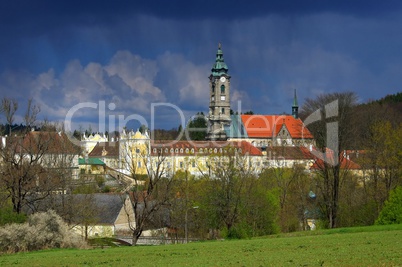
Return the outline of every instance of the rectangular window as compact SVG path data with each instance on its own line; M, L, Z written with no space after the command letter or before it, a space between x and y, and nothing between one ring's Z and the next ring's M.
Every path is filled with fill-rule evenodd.
M222 114L225 114L225 108L222 108L221 111Z
M225 101L225 96L223 94L221 97L221 101Z

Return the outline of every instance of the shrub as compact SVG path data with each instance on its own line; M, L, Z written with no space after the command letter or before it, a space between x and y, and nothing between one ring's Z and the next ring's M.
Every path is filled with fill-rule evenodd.
M398 187L391 191L389 197L380 213L378 218L376 222L376 224L384 225L389 224L401 224L402 222L402 187L398 185Z
M23 251L29 251L53 248L83 247L86 245L79 236L72 232L60 217L54 211L50 210L46 212L37 213L30 216L27 223L19 224L10 224L0 228L0 252L5 253L13 253Z
M222 234L225 238L230 239L241 239L248 238L250 237L250 233L252 230L250 226L244 223L239 223L229 229L225 228L223 229Z

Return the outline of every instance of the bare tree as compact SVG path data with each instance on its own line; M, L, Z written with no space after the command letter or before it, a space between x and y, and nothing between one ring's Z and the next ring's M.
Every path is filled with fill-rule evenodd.
M139 238L148 225L153 225L152 221L159 213L163 213L166 208L170 203L173 184L173 176L169 168L166 163L166 156L163 151L162 147L156 148L157 152L151 152L151 144L149 139L135 140L137 139L120 139L120 148L123 152L123 165L124 169L128 170L132 179L132 184L127 190L131 196L134 209L134 218L129 218L130 224L130 228L132 232L132 244L136 245ZM128 211L126 216L129 216ZM159 227L164 226L159 224Z
M24 206L34 207L35 202L45 198L50 194L56 191L66 192L67 183L73 175L73 166L81 150L69 141L65 134L61 132L28 132L23 135L4 137L2 139L0 150L0 163L1 167L0 182L7 193L7 198L11 199L14 211L18 213L22 212ZM28 109L25 116L25 122L32 127L35 123L39 109L30 99L28 102ZM13 112L8 114L11 123L12 122ZM7 105L13 107L19 106L16 104ZM11 107L11 111L15 110Z
M304 117L308 128L314 137L322 159L317 162L317 165L322 182L320 182L325 214L330 228L337 228L337 219L340 181L348 168L343 151L353 146L353 143L356 126L352 123L353 109L357 102L357 96L351 92L345 93L336 93L321 95L314 99L307 99L301 110L301 117ZM341 173L341 166L346 171Z
M40 163L48 147L49 139L36 138L32 135L23 136L9 137L6 142L4 142L0 153L2 166L1 181L5 187L12 202L14 211L21 214L23 206L27 204L28 198L40 190L39 185L39 180L45 175L45 171Z
M9 135L11 136L12 129L12 125L14 121L15 117L15 112L17 111L18 107L18 102L14 99L12 99L4 97L2 100L0 110L0 112L4 114L6 118L7 123L9 128Z
M40 107L37 105L33 103L33 99L31 97L28 101L27 108L26 112L24 116L24 122L26 126L28 131L29 131L36 121L37 120L37 116L40 111Z

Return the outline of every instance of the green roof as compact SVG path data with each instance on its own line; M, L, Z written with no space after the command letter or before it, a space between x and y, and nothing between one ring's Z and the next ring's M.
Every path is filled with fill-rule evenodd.
M85 158L79 158L78 161L79 165L105 165L105 163L101 160L98 158L89 158L83 159Z
M237 115L233 114L232 116L231 114L231 121L230 125L224 126L224 129L227 137L230 138L248 138L247 132L245 128L241 119L241 115Z
M298 107L298 103L297 98L296 89L294 89L294 94L293 107Z
M223 53L221 49L221 45L219 44L218 50L216 56L216 61L213 66L211 70L213 76L220 76L223 74L227 74L228 70L228 68L225 62L224 63Z

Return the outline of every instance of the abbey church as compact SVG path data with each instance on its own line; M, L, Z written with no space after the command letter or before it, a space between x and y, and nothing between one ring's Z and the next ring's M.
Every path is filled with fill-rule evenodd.
M245 158L248 165L258 172L267 167L291 167L295 164L303 165L306 169L314 164L314 157L309 153L314 145L314 138L298 116L298 107L296 91L291 109L291 115L253 115L231 114L230 95L230 82L231 78L228 67L224 60L222 48L219 44L215 59L209 77L209 111L207 117L208 127L205 141L179 140L152 140L147 133L135 132L122 132L118 140L108 140L105 136L96 135L83 138L82 145L88 158L103 162L108 168L127 175L134 171L139 174L147 174L147 165L164 157L163 167L168 173L172 174L180 170L185 171L197 176L206 174L211 169L213 157L223 157L233 155L241 155Z
M263 148L274 146L306 146L314 143L313 137L306 127L304 127L303 123L298 117L298 107L296 91L294 93L294 99L292 107L292 115L230 115L230 75L228 75L228 68L224 60L220 43L219 45L215 63L214 63L209 77L210 95L209 113L208 117L209 127L207 137L208 140L224 140L237 141L246 140L256 147Z

